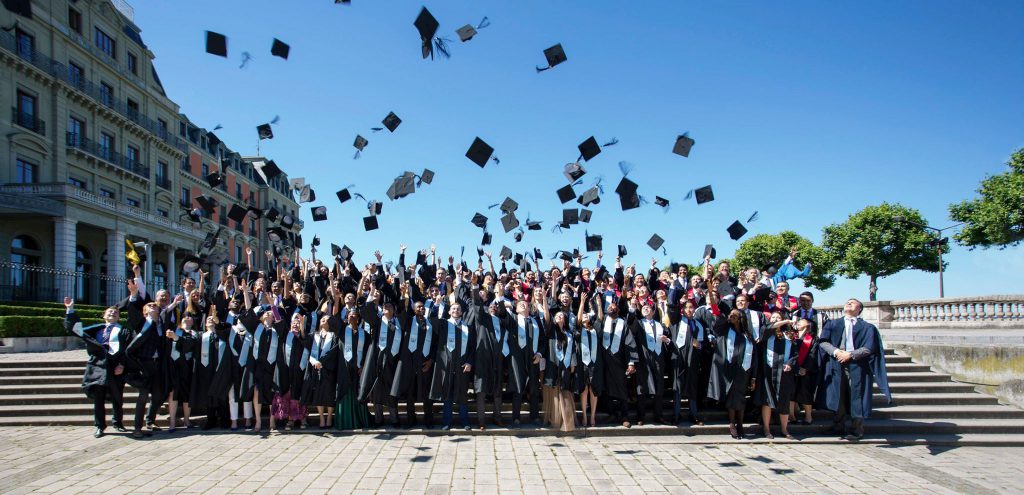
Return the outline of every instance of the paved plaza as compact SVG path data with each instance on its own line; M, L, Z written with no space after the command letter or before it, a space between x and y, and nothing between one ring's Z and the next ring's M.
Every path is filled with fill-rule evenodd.
M1021 493L1024 476L1024 447L943 447L836 444L746 444L728 440L715 444L686 443L686 438L631 436L595 438L487 436L353 435L306 433L275 434L264 438L251 434L158 433L140 442L114 433L94 440L88 427L0 427L0 493L385 493L391 495L414 493L695 493Z

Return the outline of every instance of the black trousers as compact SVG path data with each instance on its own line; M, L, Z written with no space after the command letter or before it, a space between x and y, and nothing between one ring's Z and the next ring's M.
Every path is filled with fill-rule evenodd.
M487 400L487 394L482 393L478 394L475 394L475 398L477 413L478 424L481 426L485 425L486 421L486 416L485 412ZM502 404L502 393L500 388L493 393L493 412L492 410L493 420L496 422L500 421Z
M843 365L839 389L840 387L840 400L832 422L839 424L844 424L850 413L851 387L849 369Z
M90 391L93 395L94 407L94 426L102 430L107 427L106 420L106 400L109 399L112 404L113 413L112 416L112 422L114 426L123 426L123 394L124 382L118 378L110 377L106 386L93 386Z
M411 426L417 423L415 405L419 396L425 397L423 400L423 409L425 421L425 425L429 427L433 425L433 401L426 397L429 395L429 382L424 383L421 379L420 374L414 377L413 383L410 387L406 395L406 406L407 424Z

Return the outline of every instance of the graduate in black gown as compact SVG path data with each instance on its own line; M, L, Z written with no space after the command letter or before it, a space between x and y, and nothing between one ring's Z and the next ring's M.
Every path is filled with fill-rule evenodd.
M604 365L604 396L613 418L616 423L620 423L625 427L631 427L628 417L628 409L629 395L627 387L627 366L629 362L629 350L634 344L633 336L629 329L625 320L619 316L619 303L609 303L605 309L603 304L597 305L597 317L595 324L602 336L601 346Z
M233 330L225 323L220 322L214 310L205 319L203 330L193 342L186 342L192 344L193 362L192 384L190 388L189 403L194 410L203 408L208 414L204 429L216 427L215 415L209 413L226 405L230 390L233 384L234 369L236 365L229 347L228 336Z
M302 394L300 402L305 406L316 406L320 429L328 429L333 423L334 407L337 401L336 397L338 334L342 328L338 316L325 314L320 317L317 330L312 336L309 357L309 362L302 387Z
M736 439L743 438L743 414L746 403L747 392L755 390L756 380L754 374L757 368L759 354L756 350L756 344L750 334L745 311L734 309L730 310L727 315L723 313L718 301L716 288L712 288L708 295L710 307L716 318L712 331L716 338L715 350L709 380L708 397L723 404L728 412L731 436Z
M292 426L304 427L308 409L299 400L303 390L304 379L309 363L311 344L311 337L306 333L305 317L299 313L293 313L288 331L282 338L277 363L277 382L279 390L275 395L271 408L270 429L275 430L275 421L283 421L285 430L291 430Z
M390 394L399 358L402 341L402 330L395 313L395 306L389 302L383 304L383 312L378 316L376 304L370 301L360 309L362 319L371 326L371 345L365 359L359 385L359 402L365 404L370 401L374 402L375 418L377 425L383 425L383 408L386 403L393 428L399 426L397 402Z
M123 422L124 357L124 350L132 335L130 330L118 324L119 312L116 307L109 307L103 312L104 323L83 327L79 318L74 309L74 300L66 296L63 301L66 308L65 327L67 331L83 340L86 344L88 357L82 382L82 388L87 397L93 400L95 435L96 439L102 436L106 427L106 415L105 404L108 397L113 408L112 425L118 432L126 432Z
M515 314L512 313L512 302L506 302L506 308L510 314L509 318L508 337L510 352L508 376L508 388L512 395L512 408L513 425L519 425L521 421L521 412L524 395L529 401L529 420L536 423L539 419L540 390L542 350L546 343L543 338L544 332L538 313L531 313L531 302L524 300L515 302ZM537 288L534 292L537 297L542 297L543 291ZM534 299L534 305L542 304L539 299Z
M430 393L430 399L442 403L442 430L451 430L454 408L458 407L461 426L466 430L470 429L468 422L467 390L472 383L473 374L475 337L473 326L462 319L462 302L455 301L449 308L449 318L445 320L436 319L433 324L437 328L438 342L436 349Z
M372 343L371 330L369 325L361 319L359 311L348 311L346 315L347 324L343 327L339 335L337 386L336 396L338 400L335 412L335 427L341 430L360 429L370 427L368 410L365 404L361 403L357 400L359 389L359 381L364 360Z
M592 315L587 309L588 304L591 300L590 294L584 293L580 299L579 309L577 315L577 326L574 339L578 342L577 351L577 375L578 382L575 392L580 395L583 425L592 427L596 426L596 412L598 404L598 397L603 394L605 377L603 354L601 344L603 336L600 330L595 327ZM595 303L600 305L600 300Z
M546 325L548 345L544 352L545 364L544 383L548 390L545 406L545 416L551 427L563 432L571 432L575 430L575 412L574 391L579 381L577 374L578 361L577 357L579 343L570 327L565 311L559 311L549 318L552 324Z
M165 330L167 350L166 355L169 379L168 386L168 403L169 421L168 432L172 433L176 430L178 404L181 403L183 415L183 428L191 428L190 411L190 401L192 378L194 366L193 351L198 335L194 327L195 320L192 315L186 312L181 315L178 328ZM179 294L172 305L165 309L164 313L172 311L175 304L180 304L182 296Z
M162 380L157 377L161 368L159 364L161 346L166 338L160 328L160 313L159 306L155 303L147 303L142 311L145 316L138 331L128 345L125 352L128 360L132 362L137 374L133 384L137 389L139 394L136 404L133 438L140 438L150 434L142 432L143 421L147 406L150 402L150 393L155 397L162 396L164 384Z
M818 384L819 348L818 339L814 332L814 324L812 320L800 319L794 325L798 333L795 340L798 347L797 364L797 372L795 378L795 395L790 404L790 418L795 424L808 425L813 421L812 411ZM797 406L803 409L803 419L797 419Z
M411 301L411 284L407 281L402 287L402 304L405 308L398 319L403 331L403 339L391 392L393 399L404 398L406 402L406 427L410 428L416 424L415 404L420 401L423 405L426 427L431 428L434 422L433 409L433 402L429 397L429 389L432 378L432 367L437 343L434 326L427 316L423 301Z
M280 337L288 330L289 321L276 321L273 311L261 305L256 312L256 322L251 318L242 318L242 322L248 332L252 334L252 341L251 354L248 358L247 365L252 366L253 388L252 398L255 418L254 427L257 432L262 431L261 425L262 405L270 406L277 388L274 378L277 360L279 355ZM239 396L243 402L247 397Z
M791 320L783 320L780 313L774 313L769 321L770 325L765 331L765 337L758 346L759 362L756 373L758 384L753 395L753 403L761 407L762 425L765 438L774 439L770 426L773 412L779 412L782 435L789 439L795 439L788 431L789 413L789 405L795 393L795 379L798 345L794 342L795 330Z
M636 371L637 397L636 419L638 426L643 424L649 404L653 401L653 416L655 422L664 423L662 412L665 388L664 377L669 366L671 355L669 330L656 317L654 306L645 302L640 309L640 318L635 318L635 303L630 302L630 314L634 315L629 326L629 331L633 334L635 343L631 350L630 361Z
M231 356L230 368L232 375L232 381L228 391L226 403L232 431L237 431L239 415L244 417L246 431L253 431L253 406L254 384L253 375L255 368L255 361L252 357L253 335L248 330L248 326L255 327L258 323L258 318L252 308L253 301L251 292L246 291L242 300L236 298L229 301L227 316L223 324L228 328L225 334ZM240 415L239 409L240 404L243 410Z
M706 377L701 387L701 366L704 354L711 346L707 345L709 330L700 319L695 318L695 303L690 300L683 300L683 315L671 329L673 371L672 375L675 394L673 423L678 424L681 418L681 399L687 398L689 413L689 421L694 425L700 425L704 423L700 418L699 405L706 392Z
M474 294L474 304L466 317L474 327L476 335L474 387L478 427L481 431L485 430L485 408L488 396L493 397L492 419L495 425L502 427L501 410L504 376L504 364L506 357L511 351L507 338L508 333L505 322L508 313L503 310L500 302L496 298L486 301L482 290Z

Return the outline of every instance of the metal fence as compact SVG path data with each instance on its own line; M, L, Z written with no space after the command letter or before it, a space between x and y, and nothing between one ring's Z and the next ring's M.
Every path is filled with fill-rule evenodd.
M46 266L32 265L0 260L0 301L59 301L69 295L82 304L110 304L123 298L127 294L126 277L115 277L88 271L69 271Z

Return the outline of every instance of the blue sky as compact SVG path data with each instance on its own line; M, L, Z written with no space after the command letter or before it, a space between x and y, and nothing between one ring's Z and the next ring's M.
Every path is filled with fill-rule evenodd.
M646 268L654 254L644 243L655 231L665 238L670 259L697 263L705 243L715 243L721 256L729 256L740 243L729 240L725 227L759 210L750 235L791 229L819 243L822 228L867 205L893 200L919 209L934 226L949 226L947 204L971 197L983 176L1002 172L1009 153L1024 145L1024 3L1017 1L788 2L604 1L431 2L426 5L441 23L440 33L453 39L451 60L421 60L414 20L422 2L354 0L350 7L319 1L137 2L134 13L169 96L200 126L224 125L218 136L243 155L256 153L256 126L280 114L273 141L263 141L261 150L294 177L306 177L327 207L330 220L314 224L304 204L305 235L350 245L364 261L378 247L393 259L403 241L414 250L436 242L441 253L458 255L459 245L473 253L481 232L468 222L477 210L490 217L496 253L504 242L515 250L584 247L584 226L557 235L548 230L562 214L554 191L566 183L561 168L577 157L577 145L592 134L602 143L614 137L621 141L586 164L585 184L600 175L609 187L587 230L604 236L605 245L628 244L630 261ZM1019 293L1019 285L1006 274L1024 271L1024 249L973 251L954 246L946 276L946 296ZM667 197L673 204L668 214L653 205L622 213L612 190L619 179L618 161L632 162L641 195ZM937 297L937 274L906 272L879 281L881 299L908 299ZM519 218L544 220L545 231L530 232L519 246L501 230L497 210L485 210L508 195L520 202ZM353 201L340 206L332 193L349 184L367 197L385 201L380 230L364 234L361 219L367 210ZM389 202L384 194L393 177L427 167L438 173L434 183L399 201ZM476 135L493 145L502 164L481 170L463 155ZM867 279L844 280L817 298L820 304L867 296ZM205 29L229 35L229 60L208 55L202 50ZM535 74L546 47L561 42L569 60L551 71ZM488 16L492 24L468 43L460 43L453 30ZM713 184L717 201L703 205L682 201L687 189ZM688 130L697 143L688 159L670 153L677 134ZM404 120L395 133L369 133L392 110ZM289 61L269 56L274 36L292 45ZM352 141L359 132L371 141L361 159L353 160ZM242 50L256 57L244 71L238 68Z

